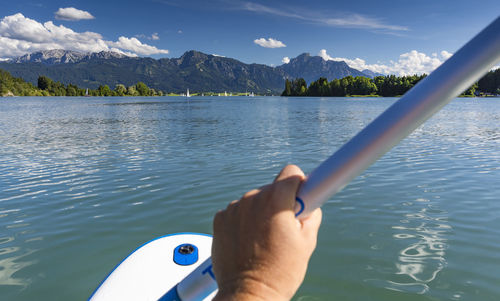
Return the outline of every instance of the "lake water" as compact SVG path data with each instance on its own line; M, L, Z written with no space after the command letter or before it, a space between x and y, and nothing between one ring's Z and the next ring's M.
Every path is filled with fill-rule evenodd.
M162 97L155 98L0 98L0 300L85 300L116 264L142 243L166 234L185 231L211 233L212 218L216 211L248 190L270 182L284 164L295 163L308 173L397 99L391 98L321 98L239 97L189 98ZM324 205L324 220L319 235L318 247L311 261L306 279L294 300L500 300L500 99L466 99L455 100Z

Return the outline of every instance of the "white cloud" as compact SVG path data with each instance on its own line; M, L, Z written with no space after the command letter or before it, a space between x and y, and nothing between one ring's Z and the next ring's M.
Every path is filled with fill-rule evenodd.
M343 13L342 16L335 17L331 17L331 13L317 11L307 10L303 8L294 8L288 7L276 8L260 4L249 2L243 2L239 9L245 10L253 12L291 18L307 22L311 22L325 26L338 27L352 28L371 29L387 31L405 31L410 30L405 26L386 24L383 20L352 13Z
M282 60L282 61L284 64L288 64L290 62L290 58L288 57L284 57Z
M77 9L73 7L69 7L65 8L59 8L59 9L55 14L55 18L61 20L73 21L84 20L94 19L94 16L89 13L89 12Z
M135 53L144 55L159 54L168 54L168 50L163 50L156 47L141 43L136 37L129 38L122 36L120 36L117 42L108 42L108 45L116 47L120 49L130 50Z
M110 47L110 51L125 55L131 57L138 57L138 55L132 52L124 51L120 49L112 47L111 49Z
M300 19L305 19L305 17L301 15L303 14L293 12L289 12L282 9L278 9L263 5L255 3L248 2L244 2L242 8L244 10L260 13L264 13L269 14L280 16L293 18Z
M34 20L24 17L22 14L18 13L17 14L9 16L4 17L0 22L0 37L3 37L17 40L35 42L41 42L46 40L50 38L50 34L46 28L40 23Z
M116 51L130 56L160 54L167 54L168 50L159 49L153 46L141 43L137 38L120 37L116 42L105 40L99 33L91 32L76 32L69 28L62 25L57 26L51 21L40 23L35 20L26 17L20 13L8 16L0 20L0 52L3 57L14 57L37 51L56 49L74 50L84 52Z
M452 56L453 54L444 50L442 51L441 51L440 55L441 53L441 55L445 60Z
M387 74L406 75L421 74L426 73L428 74L439 66L453 54L446 51L440 51L440 58L437 54L429 56L424 53L419 52L415 50L400 55L398 61L392 61L388 64L368 64L365 60L358 58L352 59L329 56L324 48L317 54L325 60L340 61L344 61L351 67L362 71L366 69L378 73Z
M262 38L254 40L254 43L262 47L269 48L279 48L286 47L286 45L282 42L281 41L270 38L266 40L265 38Z
M139 38L153 40L159 40L160 38L158 33L154 33L152 34L150 35L152 36L148 36L144 34L138 34L134 36L137 38Z
M396 31L407 31L408 27L402 26L385 24L381 21L377 19L367 17L357 14L352 14L348 16L340 18L321 18L317 19L317 23L322 23L326 25L337 27L361 28L391 30Z

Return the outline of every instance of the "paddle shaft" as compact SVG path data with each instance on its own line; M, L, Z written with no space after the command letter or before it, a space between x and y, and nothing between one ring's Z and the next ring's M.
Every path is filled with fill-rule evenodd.
M438 68L414 87L313 171L302 185L297 195L296 212L297 218L303 219L320 206L383 155L454 98L474 83L500 60L500 16ZM174 294L181 300L202 300L218 288L211 269L211 258L209 258L163 297ZM175 300L162 297L162 300Z
M310 174L299 190L297 197L296 212L299 219L307 217L312 211L320 206L383 155L454 98L469 87L483 75L500 60L500 16L498 18L432 73L425 78L354 137L320 165ZM304 205L302 209L301 200Z

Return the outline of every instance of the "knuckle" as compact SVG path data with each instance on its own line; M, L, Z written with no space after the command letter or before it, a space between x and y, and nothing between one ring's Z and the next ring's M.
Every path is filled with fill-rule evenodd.
M224 211L227 212L231 213L234 212L239 205L240 201L238 200L233 200L233 201L229 203Z
M284 169L289 170L295 170L300 168L296 165L292 164L287 164L284 168Z
M260 192L260 190L258 189L255 189L251 190L245 193L242 197L242 199L248 199L252 198Z

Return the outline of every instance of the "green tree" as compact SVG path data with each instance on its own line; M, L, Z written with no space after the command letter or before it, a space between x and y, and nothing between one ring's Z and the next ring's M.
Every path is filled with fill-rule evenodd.
M43 90L47 90L52 86L53 82L51 79L45 76L39 76L37 81L38 87L39 89Z
M347 76L341 79L334 79L329 84L325 78L321 78L316 81L312 82L308 89L303 79L297 79L291 82L285 82L285 88L284 95L301 96L305 95L312 96L335 96L358 95L370 95L393 96L402 95L414 86L421 80L427 76L424 74L422 75L415 75L398 77L394 75L382 76L378 76L372 79L365 77L357 77ZM495 89L500 91L500 86ZM290 92L287 91L289 88Z
M122 96L124 96L127 92L127 88L122 84L117 84L114 90L115 91L117 95Z
M500 89L500 68L498 68L498 69L490 71L482 78L478 81L478 90L479 90L484 93L490 93L497 94L499 89Z
M25 82L22 78L15 78L8 72L0 69L0 96L12 95L21 96L37 96L42 95L42 92L30 83Z
M343 91L344 95L351 95L353 91L353 82L354 78L352 76L348 76L343 78L342 78L340 82L340 85Z
M103 85L105 86L100 85L98 89L100 97L101 96L112 96L112 92L108 85Z
M282 96L291 96L292 94L292 90L291 92L292 86L291 82L287 79L286 78L285 85L285 90L283 91Z
M37 83L38 88L20 78L14 78L7 72L0 69L0 95L38 96L82 96L86 94L86 89L79 88L77 85L69 84L66 86L60 82L55 82L47 76L38 76ZM163 91L159 90L151 89L141 81L136 84L127 88L122 84L117 84L114 90L111 90L108 85L100 85L97 90L88 89L88 94L92 96L118 96L131 95L136 96L140 95L145 96L152 96L163 95Z
M290 96L303 96L307 95L307 84L303 78L299 78L292 81L292 85L291 89L292 91L292 95Z
M329 96L330 94L330 84L329 84L327 79L323 77L319 77L321 78L316 81L311 83L308 89L307 90L307 95L312 96Z
M48 88L48 92L53 96L66 96L66 87L60 82L54 82L51 80L50 80L51 82Z
M66 95L69 96L76 96L80 95L78 93L78 87L74 85L70 84L69 83L66 89Z
M132 96L139 96L139 92L136 90L136 86L129 86L127 89L127 95Z
M334 79L330 84L330 95L333 96L338 96L336 97L344 96L346 95L344 90L342 86L341 85L341 80L339 79Z
M140 96L149 96L150 94L150 90L147 85L142 82L138 82L136 85L136 89Z
M475 92L478 86L478 83L474 83L474 84L462 93L461 96L474 96L475 94Z

